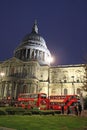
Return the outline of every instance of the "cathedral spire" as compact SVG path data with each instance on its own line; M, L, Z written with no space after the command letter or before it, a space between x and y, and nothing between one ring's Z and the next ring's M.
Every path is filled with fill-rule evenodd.
M37 21L36 19L32 28L32 32L38 33Z

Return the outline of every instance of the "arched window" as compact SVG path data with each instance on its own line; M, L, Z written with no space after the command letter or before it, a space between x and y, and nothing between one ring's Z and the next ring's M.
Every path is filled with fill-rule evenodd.
M81 92L80 88L77 88L77 94L80 94Z
M67 95L68 91L65 87L64 91L64 95Z

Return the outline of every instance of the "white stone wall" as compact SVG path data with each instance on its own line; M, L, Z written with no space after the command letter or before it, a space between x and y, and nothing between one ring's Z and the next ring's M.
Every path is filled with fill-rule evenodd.
M1 77L0 75L0 98L3 94L3 97L6 97L8 94L9 93L15 97L17 96L17 94L24 91L25 92L24 88L26 85L26 92L42 92L46 93L50 95L64 95L65 93L70 94L78 94L77 89L81 90L80 91L79 94L83 94L83 96L87 95L87 92L84 92L82 88L84 82L85 70L84 65L71 65L51 67L52 66L40 66L38 62L36 61L24 62L13 57L14 58L8 59L10 60L5 61L1 64L0 65L0 73L4 72L5 73L4 77Z
M77 89L80 89L80 93L81 91L83 94L82 88L84 80L85 71L85 67L84 69L83 65L69 65L71 66L66 65L68 66L65 66L51 67L50 70L51 73L50 74L51 80L50 78L51 85L50 85L52 89L52 91L55 91L55 93L62 94L64 94L64 89L67 89L67 94L78 94L77 91Z

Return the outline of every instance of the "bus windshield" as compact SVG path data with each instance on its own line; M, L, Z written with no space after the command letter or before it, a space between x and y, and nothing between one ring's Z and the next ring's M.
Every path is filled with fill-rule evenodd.
M41 92L40 97L46 99L47 97L47 95L43 93L42 94Z

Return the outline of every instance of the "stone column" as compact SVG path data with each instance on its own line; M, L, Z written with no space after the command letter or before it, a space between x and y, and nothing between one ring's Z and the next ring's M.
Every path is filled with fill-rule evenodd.
M7 82L7 93L6 97L8 97L9 93L9 82Z
M10 82L9 87L9 95L11 99L12 97L12 82Z
M5 81L4 88L4 96L6 99L7 95L7 83Z
M36 84L33 84L34 88L34 93L36 93Z
M35 50L35 59L37 59L37 50Z
M31 83L29 83L29 93L31 93L31 87L32 89L31 84Z
M34 58L35 60L35 56L36 54L35 49L33 50L34 52Z
M27 89L27 93L29 93L29 87L28 83L26 83Z
M30 55L30 49L28 49L27 52L27 59L31 58L29 57Z
M16 99L20 93L20 84L21 83L17 82L16 87Z
M46 53L44 53L44 61L46 61Z
M31 89L31 93L34 93L35 91L34 92L35 88L34 84L32 84Z
M36 54L37 60L39 56L39 51L38 49Z
M43 52L43 62L45 59L45 52Z
M4 92L5 86L3 82L2 81L2 85L1 92L2 98L4 98Z
M42 60L42 51L40 51L40 60Z
M15 81L14 88L14 99L16 99L17 95L17 83Z
M30 60L32 57L32 49L30 49Z
M28 54L28 49L26 49L25 58L28 59L28 56L27 58Z
M14 96L15 84L16 84L13 80L11 88L11 97L13 100Z
M44 52L42 52L42 60L44 60Z

